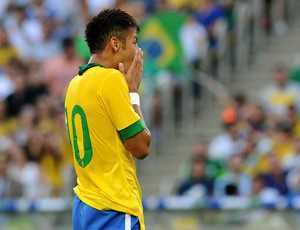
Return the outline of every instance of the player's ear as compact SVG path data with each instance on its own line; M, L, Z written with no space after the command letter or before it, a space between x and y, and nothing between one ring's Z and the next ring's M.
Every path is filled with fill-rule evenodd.
M120 50L121 46L121 42L120 41L117 37L112 37L110 41L111 45L112 48L115 53L116 53Z

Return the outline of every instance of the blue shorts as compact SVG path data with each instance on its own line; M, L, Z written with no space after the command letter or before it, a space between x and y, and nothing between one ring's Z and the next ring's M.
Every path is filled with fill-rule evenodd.
M138 218L124 213L113 211L103 211L95 209L82 202L77 196L75 196L73 206L72 218L73 226L73 230L140 230L140 227Z

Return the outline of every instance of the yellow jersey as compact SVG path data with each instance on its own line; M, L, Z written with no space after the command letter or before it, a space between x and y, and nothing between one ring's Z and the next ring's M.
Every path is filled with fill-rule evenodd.
M112 210L125 213L139 217L141 229L145 229L144 222L141 191L136 172L135 160L132 155L125 148L122 141L129 139L145 129L145 124L134 110L130 102L129 91L125 77L121 72L115 69L105 68L96 64L88 64L81 67L78 75L71 80L66 93L65 103L66 123L73 151L73 160L77 178L77 185L74 189L76 195L85 203L98 210Z

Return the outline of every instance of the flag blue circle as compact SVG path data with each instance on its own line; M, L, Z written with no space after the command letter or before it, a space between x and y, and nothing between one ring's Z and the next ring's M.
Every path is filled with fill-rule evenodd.
M141 47L146 53L149 58L156 59L160 57L164 51L163 47L159 41L154 39L149 39L141 42Z

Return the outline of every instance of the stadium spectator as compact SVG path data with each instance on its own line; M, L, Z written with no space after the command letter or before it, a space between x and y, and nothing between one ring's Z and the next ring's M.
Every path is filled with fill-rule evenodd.
M9 162L8 155L6 154L0 154L0 196L1 200L9 198L17 198L22 196L22 187L20 183L19 183L15 180L8 174L9 166Z
M256 176L255 176L252 181L252 195L254 199L258 199L260 198L262 194L265 189L264 178L260 175Z
M41 40L43 36L42 26L41 22L36 18L32 18L27 16L27 10L26 6L19 5L15 5L12 9L12 17L7 17L4 25L10 41L16 48L21 57L25 59L33 59L37 58L35 51L36 51L35 47Z
M300 140L299 138L295 138L294 144L295 148L295 154L291 155L283 164L285 170L288 170L287 181L287 183L290 193L294 195L299 195L300 189Z
M19 62L15 63L18 64L19 68L18 69L14 69L12 75L11 76L13 81L14 87L14 92L11 94L5 99L7 116L12 117L14 117L18 115L22 107L29 103L27 91L28 84L27 86L26 78L28 75L28 67L23 64ZM11 66L10 68L12 69L15 67Z
M277 3L274 22L274 28L276 35L282 36L282 35L286 34L286 33L288 29L288 21L289 17L286 12L287 12L288 4L289 4L288 1L284 0L277 0L276 4Z
M17 59L18 58L18 54L17 51L14 46L12 46L7 36L6 30L2 27L0 27L0 67L2 67L10 63L13 59Z
M287 184L289 191L291 194L292 195L299 195L300 193L300 168L298 167L296 167L289 172L287 176Z
M243 108L243 115L242 119L245 119L250 129L250 132L253 132L257 134L264 134L267 128L266 120L266 116L264 111L262 107L256 104L249 104Z
M199 66L202 60L206 57L207 50L207 34L205 28L200 24L198 24L194 17L190 16L186 22L186 24L182 27L180 36L184 52L186 62L194 69L199 70Z
M25 147L24 149L25 149L28 161L32 162L39 163L40 160L43 153L43 148L45 139L44 137L38 130L34 129L28 133L28 135Z
M186 179L180 183L177 190L177 194L180 195L196 195L201 194L202 196L209 195L207 196L212 195L213 191L213 180L207 176L206 177L205 170L205 161L201 158L197 157L199 158L193 159L192 163L191 172L191 176Z
M69 20L70 18L74 18L78 13L80 9L79 7L81 6L80 1L76 0L61 1L59 0L45 0L41 2L43 2L43 5L44 9L48 11L48 14L53 15L56 20L60 21ZM99 2L103 2L105 1L101 1Z
M263 26L265 30L265 32L267 36L271 36L274 31L277 35L283 35L287 32L288 26L287 27L288 18L286 14L287 9L288 5L287 1L283 0L264 0L263 3Z
M30 133L33 131L34 127L35 111L34 107L31 105L23 107L19 115L16 120L16 126L14 130L13 138L15 139L16 143L22 147L25 147L28 141ZM37 137L35 144L35 146L38 146L40 144Z
M238 119L237 114L234 108L230 107L226 108L222 114L224 133L221 134L214 138L211 142L208 149L209 155L210 158L218 160L227 160L233 155L238 154L242 150L243 142L240 135L240 130L238 124Z
M288 76L288 71L287 67L283 66L277 66L275 70L274 79L274 83L263 90L261 101L262 101L262 104L268 113L274 114L276 116L283 116L287 115L288 106L295 105L298 111L299 107L299 98L300 98L298 85L293 82L289 81Z
M294 154L292 154L288 157L286 159L283 163L284 164L284 168L290 170L300 167L300 140L297 136L297 138L295 138L293 143L294 145Z
M192 168L193 161L197 159L202 159L205 165L205 175L209 178L215 179L223 173L225 169L225 166L223 162L209 158L208 153L207 144L203 143L199 144L196 144L193 148L192 153L191 160L182 165L180 169L180 177L183 178L189 177L191 176Z
M283 120L278 122L275 128L276 128L276 132L273 136L273 148L274 154L278 157L281 162L284 162L291 157L294 156L295 152L296 152L294 139L293 132L293 128L292 123L287 120Z
M47 132L45 135L43 150L42 157L41 155L40 161L41 173L43 177L47 183L49 192L48 196L52 196L56 197L62 194L63 187L62 162L63 155L60 151L60 146L61 142L59 138L60 137L55 134L55 132Z
M6 100L5 99L6 97L13 93L14 88L13 83L9 76L8 77L7 71L4 71L0 65L0 101Z
M272 31L273 24L272 15L272 9L274 2L274 0L264 0L263 3L264 3L263 8L263 26L265 30L265 33L269 36L271 35Z
M215 185L214 191L216 196L218 197L229 196L248 196L251 194L252 188L252 184L251 177L242 171L243 167L243 158L239 154L231 156L228 167L228 169L224 173L224 174L217 178Z
M248 104L248 100L246 96L242 93L238 93L233 96L234 103L233 103L239 119L244 120L245 118L245 111L244 111Z
M30 48L35 51L34 52L33 57L34 61L38 61L39 62L44 61L58 54L59 52L59 44L55 36L57 36L56 33L55 28L56 30L55 24L56 22L52 20L54 19L50 17L48 18L43 18L41 21L42 32L41 38Z
M78 71L78 67L84 62L79 58L78 58L75 52L73 38L65 38L62 43L63 52L57 56L49 59L43 63L42 70L42 74L49 89L51 95L62 98L64 97L65 91L68 83Z
M7 115L6 104L2 101L0 101L0 138L5 138L9 136L13 133L16 126L16 123L14 119L8 119Z
M184 52L185 59L188 65L192 72L193 79L191 82L191 90L194 100L193 111L194 109L194 115L198 115L200 107L199 102L201 94L201 89L200 80L199 76L200 72L201 63L203 63L207 54L207 34L205 28L194 19L194 17L190 16L187 21L186 24L182 27L180 37Z
M23 193L22 192L22 197L29 199L36 199L42 196L45 188L42 183L41 173L38 164L33 162L29 162L26 156L24 151L18 146L14 142L10 147L8 151L11 159L11 164L9 168L9 173L12 177L16 181L21 184Z
M279 194L283 195L287 195L290 193L289 192L287 184L287 176L288 172L287 171L283 169L282 164L279 158L274 154L270 154L269 157L269 164L271 165L270 170L268 173L263 174L264 182L266 187L269 188L275 189Z
M218 77L219 65L219 53L220 43L222 42L222 38L224 38L224 33L225 18L224 11L223 7L214 0L204 0L204 4L200 4L198 11L196 11L195 16L196 20L206 28L208 37L209 51L209 68L210 72L214 77Z
M280 198L280 194L276 189L268 187L266 187L263 175L258 175L253 178L253 186L252 195L253 207L262 207L262 205L267 208L274 208Z
M295 138L299 138L300 136L300 118L299 118L297 109L295 105L290 105L288 109L287 119L288 119L292 126L292 132Z

